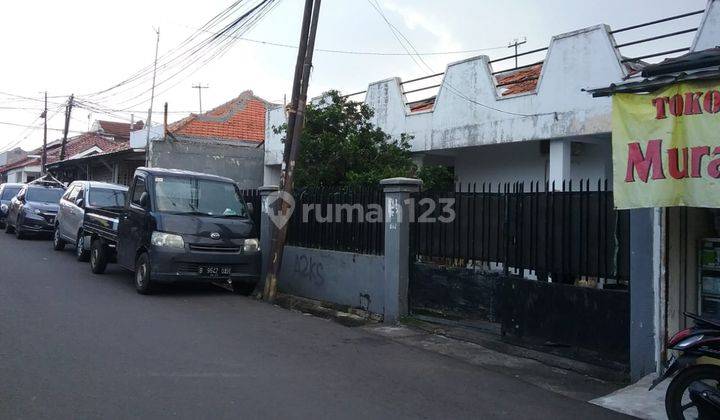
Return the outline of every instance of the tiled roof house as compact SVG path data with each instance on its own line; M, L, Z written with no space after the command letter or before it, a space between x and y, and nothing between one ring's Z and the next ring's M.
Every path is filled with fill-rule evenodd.
M203 114L193 114L168 126L168 131L178 138L187 138L205 140L228 141L237 141L255 143L263 143L265 136L265 119L268 102L254 95L252 91L247 90L237 97Z
M168 125L166 135L151 142L148 158L149 165L156 167L187 169L229 177L238 182L242 188L255 188L262 185L264 145L266 126L266 110L276 106L256 96L248 89L235 98L203 114L194 114Z

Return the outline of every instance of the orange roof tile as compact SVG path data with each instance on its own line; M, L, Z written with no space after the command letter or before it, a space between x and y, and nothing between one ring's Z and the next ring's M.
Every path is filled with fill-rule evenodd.
M245 91L238 97L203 114L193 114L168 126L168 131L178 136L219 140L261 142L265 139L265 121L268 102L253 95L252 91Z
M535 90L537 86L542 68L542 64L538 64L530 67L514 71L500 74L497 78L497 84L498 88L502 89L501 94L503 96L530 92Z

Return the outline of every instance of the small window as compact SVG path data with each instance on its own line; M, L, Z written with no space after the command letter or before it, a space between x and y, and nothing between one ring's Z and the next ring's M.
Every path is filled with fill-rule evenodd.
M76 199L80 190L81 190L81 186L79 185L75 185L71 190L68 195L67 198L67 200L71 202L75 202Z
M75 186L74 184L71 184L61 198L63 200L69 200L69 197L73 190L74 190Z
M146 187L144 178L137 177L133 188L132 203L140 206L140 199L142 194L146 192Z

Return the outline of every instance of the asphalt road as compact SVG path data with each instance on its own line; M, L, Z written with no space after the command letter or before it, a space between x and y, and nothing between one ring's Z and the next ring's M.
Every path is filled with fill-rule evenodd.
M153 296L136 295L130 274L112 265L104 276L92 275L87 263L77 263L70 251L54 252L48 240L19 240L0 232L0 418L224 418L347 418L370 419L393 418L477 419L500 418L566 419L621 418L617 413L555 394L502 374L486 370L441 355L403 345L372 334L235 295L211 286L172 288Z

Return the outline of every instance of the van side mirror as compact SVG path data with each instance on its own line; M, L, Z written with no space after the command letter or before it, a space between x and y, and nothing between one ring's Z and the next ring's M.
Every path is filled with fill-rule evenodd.
M145 209L148 209L149 207L149 195L147 192L143 192L140 197L139 202L140 206Z
M75 205L79 207L83 207L84 203L84 199L82 198L77 198L75 201Z

